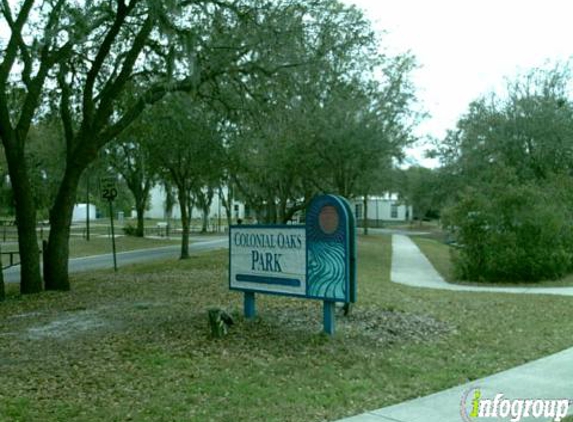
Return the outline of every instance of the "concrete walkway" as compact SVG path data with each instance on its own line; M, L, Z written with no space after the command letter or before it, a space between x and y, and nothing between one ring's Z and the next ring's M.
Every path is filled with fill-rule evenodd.
M503 394L502 399L573 399L573 348L482 379L427 396L341 420L338 422L459 422L479 419L462 418L462 403L467 416L470 411L475 390L480 389L482 399L493 399L498 394ZM445 282L411 239L403 235L393 235L393 250L391 276L393 282L416 287L461 291L525 294L547 294L573 296L573 288L505 288L462 286L453 285ZM548 422L548 418L521 417L521 421L533 421ZM481 420L511 420L511 416L505 418L485 418ZM569 407L568 414L573 414L573 402Z
M356 416L341 420L345 422L463 422L462 413L462 403L466 395L464 410L469 414L476 389L480 390L482 398L492 399L498 394L502 393L505 399L573 399L573 348L550 356L473 382L424 397L416 399ZM520 419L526 421L548 422L549 418L536 418L530 417ZM509 421L510 418L488 418L483 420ZM569 414L573 413L573 405L569 405ZM472 420L478 421L479 417Z
M392 258L391 281L415 287L430 288L457 291L486 292L528 294L545 294L569 296L573 296L573 287L494 287L464 286L447 283L435 269L413 241L407 236L394 234L392 238L392 245L393 251Z

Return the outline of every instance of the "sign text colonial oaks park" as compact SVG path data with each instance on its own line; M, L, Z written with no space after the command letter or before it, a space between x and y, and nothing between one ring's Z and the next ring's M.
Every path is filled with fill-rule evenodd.
M285 225L279 226L243 225L231 226L229 242L230 246L230 260L229 283L231 289L245 292L245 314L249 319L255 316L255 293L262 293L295 296L324 301L324 330L331 335L334 330L334 302L356 302L356 263L355 220L349 205L345 199L332 195L324 195L315 198L307 209L305 225Z
M276 293L300 296L306 296L306 238L304 226L261 227L257 226L236 226L231 228L231 288L236 289L267 293Z

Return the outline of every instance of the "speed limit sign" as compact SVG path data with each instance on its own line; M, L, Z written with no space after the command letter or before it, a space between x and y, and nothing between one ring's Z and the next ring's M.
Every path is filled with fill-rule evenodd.
M110 224L111 232L111 236L113 256L114 270L117 271L117 262L115 240L115 235L113 219L113 200L117 197L118 193L117 186L117 181L116 177L110 175L108 176L100 177L99 181L100 193L103 199L108 201L109 207Z
M107 176L100 178L100 189L101 195L103 199L109 201L113 201L118 195L116 178L112 176Z

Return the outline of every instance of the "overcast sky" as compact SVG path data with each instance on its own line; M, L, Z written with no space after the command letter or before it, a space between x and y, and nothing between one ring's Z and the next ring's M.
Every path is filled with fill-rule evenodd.
M420 128L420 134L428 134L441 138L447 128L453 128L459 116L465 112L470 101L495 89L500 90L504 85L504 78L513 76L532 67L542 66L547 60L566 60L573 55L573 2L568 0L342 0L359 6L373 22L376 29L388 31L381 42L393 52L411 51L416 57L421 67L415 74L414 81L425 110L432 115ZM420 158L421 152L418 148L411 154Z
M543 65L546 61L566 60L573 55L573 1L568 0L352 0L341 0L347 3L356 5L365 11L377 30L388 32L382 38L382 43L393 53L411 51L416 57L421 68L415 72L414 78L419 98L424 108L432 116L419 127L419 136L430 135L442 139L446 129L454 127L457 120L465 111L470 101L495 89L500 90L504 85L504 77L513 77L520 71ZM420 160L424 149L418 148L411 152L411 157L431 166L431 161ZM0 36L7 36L6 28L0 25Z

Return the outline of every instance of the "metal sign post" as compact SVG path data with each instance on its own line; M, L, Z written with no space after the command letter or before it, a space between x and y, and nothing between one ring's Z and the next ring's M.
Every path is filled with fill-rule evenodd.
M112 247L113 255L114 271L117 271L117 267L116 248L114 227L113 212L113 201L118 195L116 184L116 178L107 176L100 179L100 188L103 199L108 201L109 205L110 215L111 231Z
M110 213L111 233L112 243L113 259L114 267L114 271L117 271L117 266L116 249L115 236L114 229L113 208L113 200L108 200L109 204Z
M90 242L90 205L89 200L90 202L89 189L89 175L87 175L86 178L86 240Z

